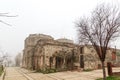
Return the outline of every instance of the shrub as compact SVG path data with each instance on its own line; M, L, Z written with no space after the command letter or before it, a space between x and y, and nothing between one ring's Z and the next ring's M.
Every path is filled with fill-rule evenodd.
M83 71L87 72L92 71L94 70L92 69L84 69Z
M53 73L58 71L55 69L50 69L42 70L40 69L35 72L40 72L44 74Z

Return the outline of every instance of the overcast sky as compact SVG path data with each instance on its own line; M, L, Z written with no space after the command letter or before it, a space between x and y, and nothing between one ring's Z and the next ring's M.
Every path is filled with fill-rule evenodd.
M56 39L61 38L67 38L76 41L77 37L75 36L77 35L75 26L74 22L80 18L81 16L86 15L88 16L93 9L99 4L105 2L105 3L116 4L118 5L120 2L120 0L0 0L0 13L9 13L9 15L18 15L18 17L14 17L10 18L0 17L0 20L2 20L12 25L13 26L8 26L4 24L0 23L0 49L1 49L8 53L9 55L14 56L19 52L21 52L24 48L24 41L26 37L30 34L39 33L50 35ZM120 45L118 43L117 45L120 49Z

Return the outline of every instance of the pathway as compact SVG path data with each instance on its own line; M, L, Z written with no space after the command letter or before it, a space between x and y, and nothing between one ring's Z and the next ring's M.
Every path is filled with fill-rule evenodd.
M96 70L88 72L79 72L75 71L71 72L71 71L60 72L47 74L37 73L34 72L26 69L15 67L10 67L6 68L6 71L5 80L94 80L98 78L100 78L104 75L102 75L102 70L100 69L101 70ZM120 72L120 68L113 68L113 72Z

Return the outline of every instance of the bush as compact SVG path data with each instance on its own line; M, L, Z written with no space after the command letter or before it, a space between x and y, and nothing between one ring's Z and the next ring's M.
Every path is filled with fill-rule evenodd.
M92 69L84 69L83 71L87 72L92 71L94 70Z
M44 74L53 73L58 72L65 71L69 70L67 68L61 69L62 68L58 69L53 68L49 69L51 68L46 68L45 70L41 69L36 70L36 72L40 72Z
M58 71L55 69L46 69L45 71L40 69L36 71L39 72L40 72L44 74L53 73Z

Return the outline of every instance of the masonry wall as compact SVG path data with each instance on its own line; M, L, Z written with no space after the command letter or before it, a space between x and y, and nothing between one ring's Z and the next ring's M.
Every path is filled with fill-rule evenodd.
M77 45L73 44L71 40L68 41L68 43L66 38L65 40L61 39L59 41L55 40L51 37L50 36L46 37L45 35L45 39L42 35L42 38L39 34L39 37L37 34L35 38L35 35L31 35L33 36L30 35L29 37L26 38L25 42L25 46L23 56L23 67L30 69L43 69L43 68L48 66L49 68L50 64L49 62L50 58L51 57L52 57L58 53L60 51L64 51L68 52L67 54L71 53L73 49L76 49L77 51ZM53 67L55 67L55 63L56 59L54 58L52 59L54 59L53 63ZM63 43L62 41L63 40Z
M72 54L74 49L74 54L78 57L75 57L79 59L75 62L74 61L74 66L81 67L79 66L83 63L79 63L81 62L80 55L83 55L84 59L83 62L84 60L84 69L98 69L100 67L101 63L97 54L94 48L90 45L83 46L79 46L74 44L73 41L69 40L68 41L67 43L67 39L61 39L55 40L50 36L41 34L37 35L33 34L35 35L30 35L30 36L26 38L25 42L25 46L23 52L24 50L23 57L22 65L24 68L31 69L36 69L34 70L40 69L44 69L46 67L50 67L50 58L54 59L53 60L52 65L51 65L54 69L56 66L56 58L54 56L58 55L59 53L63 55L63 58L66 53L69 57L69 54ZM114 60L113 62L112 58L112 54L114 50L115 49L108 49L107 52L105 63L110 62L114 63L116 61ZM83 47L82 50L81 52L81 47Z

